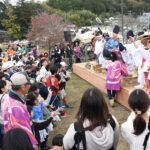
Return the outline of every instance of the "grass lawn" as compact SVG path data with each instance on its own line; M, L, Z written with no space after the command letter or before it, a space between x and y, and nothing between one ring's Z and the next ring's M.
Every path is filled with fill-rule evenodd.
M93 87L93 86L84 80L83 80L74 74L73 74L71 79L67 84L67 90L66 88L67 93L67 97L68 101L73 107L72 109L68 109L69 117L65 118L63 118L61 122L58 122L58 124L56 128L55 128L53 132L50 132L49 138L48 142L50 146L51 144L52 138L57 134L65 134L70 124L75 120L75 116L78 110L80 103L80 102L82 95L87 88L89 88ZM124 122L127 118L128 114L129 116L129 111L127 110L123 107L118 104L117 103L115 108L110 108L110 112L116 117L119 123L120 124ZM120 135L119 147L118 145L118 150L128 150L129 148L127 144L122 138ZM104 96L107 101L107 98L105 94L104 95Z

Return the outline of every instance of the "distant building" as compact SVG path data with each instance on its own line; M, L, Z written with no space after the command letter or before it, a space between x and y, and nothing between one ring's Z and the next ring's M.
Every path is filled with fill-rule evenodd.
M142 16L138 16L137 19L137 20L139 23L140 29L147 30L149 30L150 32L150 12L148 13L143 13L143 15Z

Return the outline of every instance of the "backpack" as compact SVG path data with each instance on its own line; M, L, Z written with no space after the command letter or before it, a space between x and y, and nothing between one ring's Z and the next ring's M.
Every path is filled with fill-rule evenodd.
M114 48L118 48L119 46L119 42L113 38L111 38L107 41L106 42L104 46L103 53L104 58L109 59L111 53Z
M148 129L149 131L145 137L143 144L143 148L144 146L143 150L146 150L147 143L150 135L150 116L149 118Z
M85 132L84 128L80 126L79 122L75 122L74 124L74 128L76 132L74 136L75 143L74 146L69 150L87 150L86 143L86 139ZM113 130L114 131L116 127L116 124L111 114L110 113L108 121L110 124ZM80 144L81 141L83 145L83 149L81 149L79 148ZM113 147L108 150L115 150Z
M5 95L6 94L3 94L0 99L0 112L1 110L1 102L3 98Z

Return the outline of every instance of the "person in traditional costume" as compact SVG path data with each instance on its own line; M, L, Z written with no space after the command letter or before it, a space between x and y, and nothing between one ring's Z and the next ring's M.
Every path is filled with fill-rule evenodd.
M128 71L133 77L137 77L137 73L136 69L137 70L136 68L138 68L139 58L140 56L133 42L134 40L135 42L135 36L132 30L129 30L127 33L127 39L128 39L130 43L125 45L126 49L127 50L122 53L123 58L127 65Z
M113 107L114 105L114 101L116 94L116 92L120 90L121 88L121 76L128 76L128 73L126 65L121 61L119 59L117 55L117 53L113 52L111 52L109 59L110 59L107 63L107 65L106 70L107 68L106 77L106 85L107 93L109 100L110 105Z
M132 42L135 49L134 57L133 57L135 61L135 63L138 69L138 81L139 85L135 86L135 88L144 88L145 83L145 79L144 75L145 69L147 65L146 61L145 60L147 59L146 56L147 58L145 48L143 41L143 37L144 39L145 35L140 35L137 41L135 43L135 39L132 37L130 37L130 41Z
M142 67L141 65L144 74L144 78L146 87L147 88L146 91L147 94L150 94L150 80L148 79L149 75L149 71L150 61L150 37L146 37L142 39L142 43L144 44L145 48L145 49L146 50L142 51Z
M74 50L76 59L76 63L80 63L81 61L81 49L78 41L75 42Z
M96 59L97 63L102 65L102 67L105 67L106 65L106 61L104 57L103 56L103 52L105 41L102 34L98 34L97 37L97 39L95 45L95 49L94 54L96 55Z
M104 46L103 53L103 55L106 60L110 60L110 56L112 52L115 52L116 53L119 60L123 62L124 62L123 57L122 59L121 51L124 51L126 49L123 45L123 44L119 42L119 36L118 36L120 29L120 27L116 25L113 30L113 36L112 38L108 38Z
M147 39L147 56L146 54L147 57L146 62L147 60L147 65L146 72L144 72L146 86L147 90L146 93L149 94L150 94L150 37L145 38Z
M96 30L93 34L94 36L91 41L92 47L92 51L95 52L95 47L97 39L96 32Z

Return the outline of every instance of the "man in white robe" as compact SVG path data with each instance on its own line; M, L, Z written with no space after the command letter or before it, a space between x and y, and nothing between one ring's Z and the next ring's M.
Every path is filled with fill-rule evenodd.
M102 67L105 67L106 61L103 56L103 51L105 42L104 39L103 40L101 36L98 36L97 39L95 46L95 49L94 54L96 55L96 59L99 64L102 64Z

